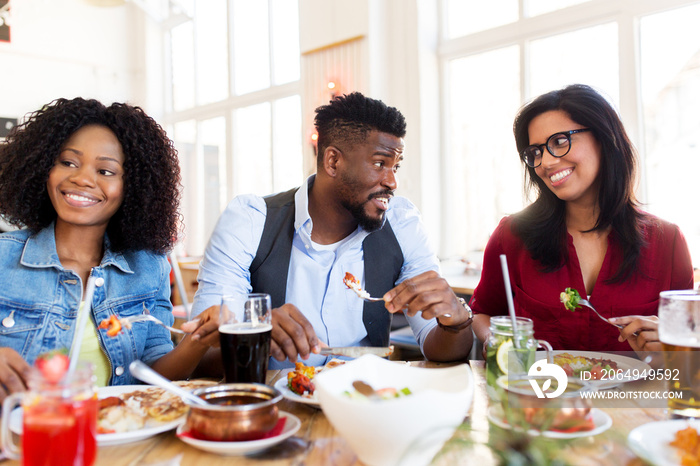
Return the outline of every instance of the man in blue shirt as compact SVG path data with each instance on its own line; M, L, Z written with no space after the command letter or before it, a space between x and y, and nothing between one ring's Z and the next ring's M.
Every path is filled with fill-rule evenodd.
M407 199L393 196L398 184L397 172L404 157L405 119L398 110L357 92L332 99L329 104L318 108L315 123L318 134L317 171L300 188L264 198L253 195L239 195L228 206L217 223L200 266L199 283L193 306L194 316L220 303L221 295L254 292L271 293L273 302L271 368L282 367L301 358L311 365L322 365L326 358L317 354L322 346L388 345L391 313L404 312L424 355L432 361L466 360L472 345L471 314L438 273L439 263L428 241L418 210ZM385 300L378 303L366 303L344 285L343 278L348 272L358 279L364 289Z

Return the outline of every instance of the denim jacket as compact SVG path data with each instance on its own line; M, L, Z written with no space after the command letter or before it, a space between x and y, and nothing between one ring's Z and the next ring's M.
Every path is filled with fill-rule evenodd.
M41 354L54 349L71 347L83 289L81 277L61 265L56 249L53 224L34 235L25 230L0 234L0 347L14 348L30 365ZM173 321L169 282L170 266L165 256L146 251L112 252L105 236L105 252L100 265L91 269L91 276L95 277L95 288L90 319L98 323L112 315L123 317L142 313L145 306L153 315L171 326ZM167 330L151 322L134 323L131 329L124 328L116 337L107 337L103 330L98 331L99 342L110 362L110 386L140 383L129 374L128 365L137 358L150 365L171 350L173 343ZM11 315L15 321L13 326L2 320Z

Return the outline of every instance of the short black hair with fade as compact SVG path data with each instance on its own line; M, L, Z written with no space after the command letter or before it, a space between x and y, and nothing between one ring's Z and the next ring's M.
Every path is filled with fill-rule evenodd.
M379 100L369 98L358 92L354 92L350 94L334 97L328 105L321 106L316 109L315 126L318 134L317 147L317 164L322 164L323 154L329 145L339 145L345 147L364 142L370 131L375 130L402 138L406 135L406 125L405 118L397 108L388 106Z

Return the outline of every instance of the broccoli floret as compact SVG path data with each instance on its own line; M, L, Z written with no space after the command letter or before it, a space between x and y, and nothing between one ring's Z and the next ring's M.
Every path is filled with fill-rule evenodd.
M567 310L574 311L581 307L578 302L582 299L579 293L576 289L566 288L565 291L560 294L560 300L564 305Z

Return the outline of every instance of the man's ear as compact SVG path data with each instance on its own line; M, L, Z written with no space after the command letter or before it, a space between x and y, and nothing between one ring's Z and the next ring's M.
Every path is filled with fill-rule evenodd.
M333 146L328 146L325 150L323 156L323 166L324 170L328 176L332 177L336 177L339 163L342 156L342 154L338 149Z

